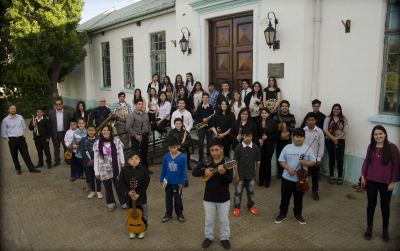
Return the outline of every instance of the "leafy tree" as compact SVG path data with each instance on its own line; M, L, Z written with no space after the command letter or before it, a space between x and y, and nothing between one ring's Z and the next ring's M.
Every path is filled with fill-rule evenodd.
M20 104L18 110L24 109L32 113L38 105L49 109L53 108L54 101L58 98L57 84L63 81L64 77L70 73L76 65L82 62L87 54L84 46L88 40L86 32L78 34L76 31L84 3L80 0L1 0L6 9L5 16L1 21L3 28L1 39L7 39L2 47L8 47L4 50L7 55L4 61L4 52L0 50L1 58L0 84L4 89L7 99L11 101L17 100Z

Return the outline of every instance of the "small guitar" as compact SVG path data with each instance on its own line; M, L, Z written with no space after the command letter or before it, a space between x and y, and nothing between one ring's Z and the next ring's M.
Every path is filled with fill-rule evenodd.
M126 228L129 232L136 233L142 233L146 228L145 224L142 219L142 212L140 209L136 208L136 201L132 199L132 208L131 208L127 211L128 219L126 224ZM137 182L136 178L131 178L130 183L130 187L134 192L137 186Z
M204 175L199 177L200 180L204 182L206 182L211 178L217 173L218 173L218 168L214 168L210 171L212 172L212 176L210 177ZM233 160L225 163L224 164L224 168L228 170L228 169L232 169L233 168L237 165L237 161ZM206 168L202 168L202 169L206 169L209 167L204 167Z
M72 149L68 148L64 155L65 158L67 159L71 159L72 157ZM71 143L72 145L72 142Z

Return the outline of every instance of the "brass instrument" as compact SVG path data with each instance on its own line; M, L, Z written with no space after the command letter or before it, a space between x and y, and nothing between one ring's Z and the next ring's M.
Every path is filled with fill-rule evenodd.
M40 136L38 129L37 121L35 117L34 116L35 115L32 115L33 117L33 122L36 122L36 125L34 127L34 131L33 129L34 135L35 136Z
M128 109L125 107L121 107L117 109L117 116L125 117L125 119L128 115Z
M256 111L257 112L261 110L263 107L264 109L263 103L261 103L258 107Z
M278 99L270 99L266 101L266 107L270 110L272 110L275 106L278 101L276 100ZM279 111L279 105L277 109L275 112L276 113L280 112Z
M197 124L196 123L196 128L199 130L203 128L208 126L208 122L202 122ZM208 121L211 120L209 119L215 115L215 111L214 109L214 113L208 117L207 118Z
M221 134L221 127L217 127L216 129L217 133L215 137L218 138L218 134Z
M116 113L113 113L109 107L107 106L106 106L111 112L109 116L96 128L96 133L99 137L101 134L101 130L105 125L109 123L112 128L114 126L114 122L112 121L111 121L116 115Z

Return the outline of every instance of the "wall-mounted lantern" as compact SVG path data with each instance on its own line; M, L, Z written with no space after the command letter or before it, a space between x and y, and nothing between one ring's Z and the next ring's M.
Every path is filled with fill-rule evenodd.
M277 34L276 28L276 24L278 24L278 20L276 18L275 14L272 12L269 12L267 18L269 19L269 23L267 28L265 29L264 33L267 45L268 45L270 49L272 45L273 49L273 50L281 48L280 47L280 40L276 41L276 32ZM272 27L271 18L269 18L269 14L272 13L274 16L274 20L275 28Z
M181 30L182 34L183 32L183 36L182 38L179 42L181 50L183 53L184 55L187 50L188 54L186 55L190 55L191 53L191 48L189 48L189 40L190 34L189 30L185 27L184 26ZM186 29L188 34L188 40L186 40L183 29Z

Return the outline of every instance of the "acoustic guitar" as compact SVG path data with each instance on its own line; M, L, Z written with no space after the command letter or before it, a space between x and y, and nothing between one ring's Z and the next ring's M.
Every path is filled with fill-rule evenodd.
M136 208L136 201L132 199L132 208L131 208L127 211L128 219L126 223L126 228L129 232L136 233L142 233L146 228L145 224L142 219L142 212L140 209ZM137 182L136 178L131 178L130 183L130 187L134 192L137 186Z
M214 168L210 171L212 172L212 176L210 177L204 175L199 177L200 180L204 182L206 182L211 178L217 173L218 173L218 168ZM233 160L225 163L224 164L224 168L228 170L228 169L232 169L233 168L237 165L237 161ZM201 168L203 169L207 169L210 167L203 167L205 168Z
M64 155L65 158L68 159L68 160L72 158L72 149L68 148ZM72 142L71 143L72 145Z

